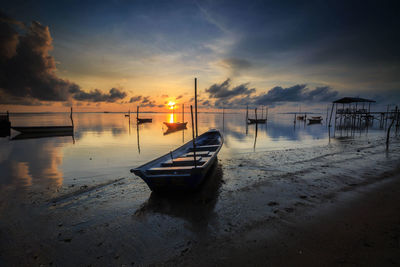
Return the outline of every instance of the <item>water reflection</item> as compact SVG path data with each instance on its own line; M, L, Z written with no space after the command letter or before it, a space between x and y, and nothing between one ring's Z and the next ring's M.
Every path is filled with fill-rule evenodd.
M218 197L223 175L222 166L216 162L210 169L208 176L198 191L189 194L167 195L160 195L152 192L149 198L134 214L139 217L145 216L150 213L158 213L174 217L183 219L188 222L189 222L194 231L197 232L202 229L206 229L211 219L216 216L214 210Z
M1 184L19 184L26 187L49 187L53 189L60 185L84 184L96 182L102 182L120 177L130 177L129 170L145 163L178 147L191 140L191 134L185 134L185 129L174 132L166 132L165 122L177 120L175 114L146 114L146 117L152 117L153 123L137 125L136 120L131 121L124 113L74 113L74 134L76 141L75 146L70 136L44 136L34 139L30 136L19 135L11 129L11 141L8 137L0 138L0 170L2 174ZM212 128L223 129L225 143L219 157L229 157L238 153L309 146L328 143L328 129L325 124L307 125L303 122L293 123L293 114L270 114L266 124L247 125L244 113L234 114L223 111L222 114L198 113L200 134ZM10 119L14 125L36 126L41 125L65 125L69 123L69 116L62 114L11 114ZM367 134L372 134L374 130L373 126ZM186 128L191 131L190 122Z

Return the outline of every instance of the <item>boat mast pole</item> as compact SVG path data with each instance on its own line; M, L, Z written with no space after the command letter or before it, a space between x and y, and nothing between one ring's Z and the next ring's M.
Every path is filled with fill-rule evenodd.
M184 123L184 104L182 104L182 123Z
M198 136L198 125L197 110L197 78L195 78L195 118L196 126L195 124L196 130L196 139Z
M195 140L194 125L193 112L192 105L190 106L191 110L191 114L192 126L193 147L194 163L195 169L196 167L196 147Z

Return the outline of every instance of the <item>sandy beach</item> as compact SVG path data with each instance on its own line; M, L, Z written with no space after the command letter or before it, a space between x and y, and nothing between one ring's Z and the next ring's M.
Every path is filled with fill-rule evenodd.
M47 191L10 196L4 193L0 199L1 220L0 265L11 266L44 265L60 266L183 265L187 266L242 265L301 266L394 265L400 263L400 175L400 141L393 137L389 153L385 151L384 138L380 137L365 139L334 139L328 144L315 147L244 153L221 157L200 191L189 196L166 197L152 194L144 184L139 193L131 181L138 178L130 176L115 178L99 184L64 186L55 191Z

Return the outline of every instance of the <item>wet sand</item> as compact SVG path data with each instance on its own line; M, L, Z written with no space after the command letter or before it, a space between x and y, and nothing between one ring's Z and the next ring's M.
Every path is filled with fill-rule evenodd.
M378 265L399 264L400 190L400 141L393 138L389 154L384 151L384 137L364 140L343 139L318 147L245 153L221 157L201 190L195 194L188 196L165 197L152 194L144 184L138 188L132 176L111 178L106 182L64 187L42 191L18 192L4 190L0 198L0 265L22 266L33 265L80 266L85 265L106 266L133 265L268 265Z
M188 266L398 266L400 262L400 168L380 177L383 181L357 190L356 194L343 194L321 210L308 212L293 219L271 224L260 225L242 234L233 236L229 239L205 246L197 246L183 256L176 258L166 263L171 266L181 265Z

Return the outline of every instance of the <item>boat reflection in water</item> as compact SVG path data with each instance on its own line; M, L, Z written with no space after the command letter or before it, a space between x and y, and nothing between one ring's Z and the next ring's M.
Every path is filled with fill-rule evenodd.
M134 214L139 217L149 215L152 213L158 213L174 217L183 219L191 223L192 227L196 230L206 228L211 218L215 217L214 209L216 205L222 182L223 173L222 166L217 162L215 162L208 172L205 180L198 190L189 194L176 194L162 195L152 192L148 199Z

